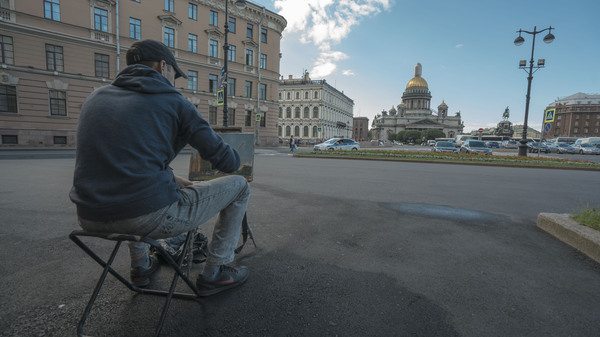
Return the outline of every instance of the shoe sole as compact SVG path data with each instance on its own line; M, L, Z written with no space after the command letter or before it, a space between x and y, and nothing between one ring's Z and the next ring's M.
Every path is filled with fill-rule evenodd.
M201 290L197 288L198 295L204 297L214 295L221 292L234 288L241 285L245 283L248 277L247 275L245 278L237 282L224 286L211 289Z

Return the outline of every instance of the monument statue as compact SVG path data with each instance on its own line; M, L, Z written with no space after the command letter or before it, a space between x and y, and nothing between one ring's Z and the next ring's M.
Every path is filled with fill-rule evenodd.
M503 114L503 118L504 120L508 120L510 115L509 107L507 106Z

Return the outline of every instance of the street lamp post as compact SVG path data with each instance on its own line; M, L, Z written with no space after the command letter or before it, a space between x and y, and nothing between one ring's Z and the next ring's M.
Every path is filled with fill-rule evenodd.
M536 66L534 66L534 59L535 37L537 34L548 30L548 34L542 39L546 43L551 43L555 38L551 31L553 27L549 27L545 29L538 31L536 25L533 32L521 30L517 31L519 35L514 41L515 45L519 46L523 44L525 40L521 35L523 33L533 35L531 56L530 61L529 69L527 70L526 60L521 60L519 63L519 68L525 70L528 74L528 82L525 113L522 136L519 147L518 154L520 156L527 156L527 142L528 116L530 99L531 85L533 77L533 73L539 69L544 67L545 63L545 59L539 59Z
M226 4L225 9L225 23L224 27L225 33L225 42L223 46L224 51L224 55L223 78L224 76L223 85L223 95L224 93L223 102L223 125L226 129L228 126L228 68L228 56L229 48L228 41L229 25L229 21L228 4L230 0L225 0ZM236 7L243 10L246 6L246 0L236 0L235 3Z

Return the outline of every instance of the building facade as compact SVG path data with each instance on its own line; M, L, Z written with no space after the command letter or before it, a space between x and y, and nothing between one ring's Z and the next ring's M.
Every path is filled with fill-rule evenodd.
M407 84L406 89L403 94L401 103L396 108L394 107L388 111L383 111L381 115L376 116L372 124L372 135L373 139L388 140L389 135L400 131L411 130L425 131L431 129L437 129L443 131L446 136L450 138L462 133L464 125L461 119L460 112L456 112L453 117L448 114L448 106L444 101L438 106L437 115L434 115L430 105L432 96L428 88L428 83L422 76L422 67L419 62L415 67L415 75Z
M61 0L34 1L2 0L0 4L0 130L3 146L75 146L77 121L83 101L95 89L109 84L126 65L125 56L128 49L136 40L154 39L165 43L173 52L179 66L187 74L188 79L179 78L174 85L198 110L213 127L223 127L223 107L217 104L217 91L224 62L224 50L225 0L167 0L163 1ZM229 42L228 126L242 127L242 132L260 134L261 144L278 144L277 121L281 33L288 24L284 18L259 6L248 2L245 9L238 9L233 3L229 4ZM257 113L264 117L258 122Z
M355 140L358 141L368 141L369 139L368 135L369 125L369 119L366 117L355 117L353 120L353 129L354 127L353 135Z
M307 71L301 79L295 79L290 75L288 79L280 81L279 90L279 98L280 102L278 124L278 135L282 138L293 136L302 142L313 143L336 137L353 137L353 112L354 102L342 92L331 86L324 80L311 80Z
M549 105L546 109L555 109L554 121L550 123L550 131L543 130L543 138L549 139L561 136L564 137L578 137L583 138L600 136L600 94L593 94L577 93L573 95L558 99Z

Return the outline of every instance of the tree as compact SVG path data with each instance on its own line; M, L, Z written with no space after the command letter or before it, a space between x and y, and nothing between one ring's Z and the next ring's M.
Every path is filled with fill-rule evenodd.
M406 131L406 137L408 140L412 139L412 141L419 144L422 138L422 132L417 130L408 130L410 131Z
M428 140L433 140L437 138L445 138L445 136L444 132L438 129L430 129L423 132L423 137L424 137Z

